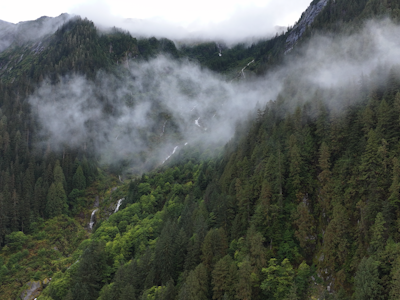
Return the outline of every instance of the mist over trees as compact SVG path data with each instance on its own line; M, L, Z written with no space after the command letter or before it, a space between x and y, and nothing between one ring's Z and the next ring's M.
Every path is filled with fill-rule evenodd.
M41 40L13 45L0 52L0 293L4 299L20 297L29 282L40 282L38 299L364 299L397 299L400 294L400 235L399 231L400 199L400 68L398 62L398 2L373 0L329 1L292 50L286 51L287 34L249 46L241 45L221 50L216 42L179 47L167 39L137 39L117 28L101 33L90 20L74 18ZM55 109L39 117L52 104ZM371 16L382 20L369 22ZM139 106L148 100L151 106ZM335 58L329 65L326 58Z

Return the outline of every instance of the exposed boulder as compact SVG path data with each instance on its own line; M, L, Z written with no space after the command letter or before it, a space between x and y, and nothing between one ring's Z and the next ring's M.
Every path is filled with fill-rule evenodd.
M28 288L21 293L20 298L23 300L32 300L39 296L43 288L41 281L34 281L32 280L28 282L24 285Z
M49 284L51 280L51 278L45 278L42 282L43 288L47 287Z

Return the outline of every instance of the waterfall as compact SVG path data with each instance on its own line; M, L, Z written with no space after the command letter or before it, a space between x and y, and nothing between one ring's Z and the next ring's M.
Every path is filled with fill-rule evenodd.
M94 224L94 218L95 212L99 209L94 209L96 210L92 210L94 211L92 212L89 224L89 228L92 229Z
M163 136L165 131L165 127L167 123L168 120L167 119L164 123L162 131L163 132L159 135L162 136Z
M174 148L172 153L164 160L162 164L166 163L164 162L166 161L174 154L179 146L175 146L175 148Z
M200 118L200 117L196 120L195 121L195 125L202 129L205 129L203 130L207 131L207 128L205 127L203 128L200 124L199 122Z
M222 52L220 47L218 43L216 43L216 45L219 51L218 55L221 57L222 56Z
M120 205L121 205L123 200L125 200L125 198L120 198L122 199L119 199L116 207L114 213L116 213L119 209Z
M244 79L245 77L244 70L252 63L254 62L254 58L252 61L247 64L243 69L242 67L241 73Z
M202 128L200 124L199 125L200 116L196 121L195 119L195 124L200 128Z

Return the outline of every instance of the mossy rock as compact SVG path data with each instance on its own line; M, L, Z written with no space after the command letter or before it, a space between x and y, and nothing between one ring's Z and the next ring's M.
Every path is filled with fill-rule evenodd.
M49 282L50 284L51 279L47 278L45 278L42 282L43 288L48 286Z
M21 293L20 298L23 300L32 300L39 296L43 288L42 284L40 280L36 281L30 280L32 281L27 282L25 285L27 288Z

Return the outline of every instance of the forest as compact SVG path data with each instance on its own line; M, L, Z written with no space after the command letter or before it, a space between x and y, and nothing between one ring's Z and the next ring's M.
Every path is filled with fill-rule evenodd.
M28 101L40 84L55 86L73 74L86 77L96 88L100 86L99 74L113 74L116 81L128 75L127 67L132 61L147 62L162 54L172 60L193 62L231 82L244 82L243 69L248 63L248 82L274 71L290 57L301 57L301 48L318 35L353 35L370 19L389 19L398 26L400 2L393 0L330 0L288 54L285 43L292 29L281 35L250 45L241 44L229 47L213 42L176 46L174 42L166 39L132 37L130 33L116 28L101 33L91 21L76 17L40 40L14 44L0 53L0 295L2 299L68 300L73 299L191 300L224 299L400 299L400 64L382 65L339 88L310 86L306 79L294 73L282 79L283 87L275 99L257 105L248 115L237 123L234 134L226 144L186 144L162 163L152 157L153 151L169 140L183 142L179 120L155 98L150 112L155 124L164 124L161 135L157 126L140 130L146 145L139 153L125 155L122 159L104 163L91 136L80 145L57 144L46 132L36 114L38 109ZM98 92L104 115L117 117L119 103ZM131 97L154 97L149 86ZM171 125L163 137L166 121ZM129 104L133 98L122 98Z

